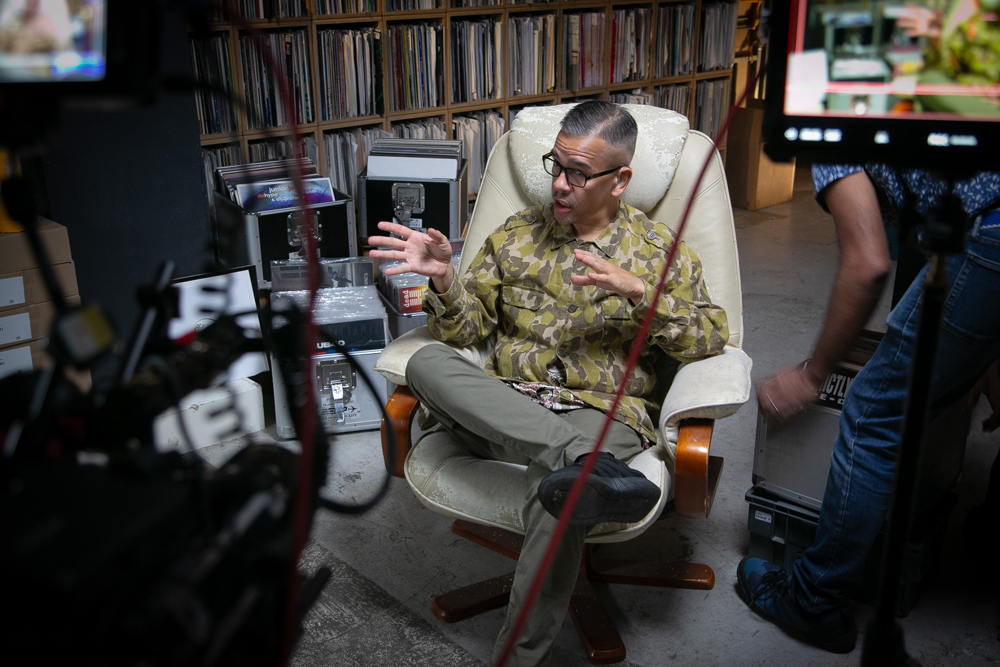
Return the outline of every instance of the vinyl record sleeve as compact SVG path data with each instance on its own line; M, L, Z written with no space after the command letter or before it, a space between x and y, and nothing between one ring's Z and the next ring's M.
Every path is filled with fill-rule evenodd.
M300 205L292 180L284 180L236 185L238 202L246 212L252 214L271 213L294 210ZM328 177L306 179L304 183L305 207L313 207L336 202L331 182Z

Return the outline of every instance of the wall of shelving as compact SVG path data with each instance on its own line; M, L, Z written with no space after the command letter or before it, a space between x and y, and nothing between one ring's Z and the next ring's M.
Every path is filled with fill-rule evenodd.
M699 59L703 0L632 2L609 0L555 0L548 2L518 2L514 0L306 0L307 16L249 20L250 25L266 33L296 32L307 47L309 72L296 75L309 90L299 91L313 108L298 115L312 119L298 125L299 137L313 138L318 165L326 166L324 134L345 129L376 128L387 130L399 122L435 118L442 122L449 137L453 135L452 118L469 112L492 111L501 114L508 127L512 114L524 106L561 103L589 98L609 100L614 95L636 91L653 103L683 100L690 115L697 105L696 86L702 82L731 81L733 70L730 66L703 72ZM376 29L381 35L381 63L375 84L379 92L374 114L332 119L320 107L322 61L317 52L329 30L357 30ZM402 103L390 92L389 32L396 26L430 24L440 51L440 61L434 64L440 92L435 105L418 108ZM511 89L508 71L510 18L552 15L555 19L555 86L542 93L520 95ZM455 90L451 73L460 66L453 48L453 26L481 18L499 22L499 30L489 36L502 55L497 88ZM602 44L597 54L601 59L599 80L588 88L565 80L567 16L580 13L603 14ZM658 77L656 63L658 9L693 5L693 24L689 39L693 62L685 74ZM617 46L612 21L614 11L647 8L642 47L646 66L643 71L626 74L630 80L617 82L611 55ZM249 129L246 109L237 107L233 131L201 134L201 146L211 149L228 148L244 162L250 161L254 151L259 158L261 141L289 135L288 127ZM243 30L228 22L215 22L209 27L212 35L228 35L234 91L242 96L244 76L251 75L239 48ZM316 10L336 8L350 10L373 7L375 11L320 14ZM733 94L729 84L715 88L725 91L727 105ZM757 0L739 1L740 15ZM434 8L396 10L391 7L422 7ZM475 6L455 6L474 2L482 3Z

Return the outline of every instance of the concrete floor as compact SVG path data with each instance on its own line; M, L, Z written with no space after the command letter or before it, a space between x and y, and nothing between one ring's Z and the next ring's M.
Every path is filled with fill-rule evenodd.
M325 562L335 574L309 620L294 663L301 667L328 665L486 665L504 615L500 609L451 626L435 620L428 605L434 595L512 570L512 561L451 534L448 520L421 507L403 480L393 479L386 498L372 511L357 517L318 512L304 563L308 569ZM837 656L804 644L751 613L735 592L735 567L748 550L746 491L751 485L756 413L753 399L736 416L717 422L712 450L725 458L725 470L710 520L665 519L625 547L609 544L608 552L620 549L709 564L716 573L717 585L711 592L598 585L596 591L613 617L628 649L627 665L858 665L862 641L851 655ZM832 220L813 202L808 170L799 170L794 201L757 212L736 211L744 296L745 351L754 359L754 382L807 357L820 327L838 256ZM909 653L925 666L1000 664L995 558L984 567L964 551L960 538L961 522L969 508L981 501L1000 437L972 434L958 491L961 499L951 517L943 561L914 610L903 622ZM384 471L377 431L337 437L328 493L353 502L366 498L377 488ZM551 664L561 667L587 664L572 623L567 620L558 638ZM873 609L859 603L855 612L861 631ZM227 447L217 446L207 453L216 460L227 457ZM986 413L983 401L972 419L978 425Z

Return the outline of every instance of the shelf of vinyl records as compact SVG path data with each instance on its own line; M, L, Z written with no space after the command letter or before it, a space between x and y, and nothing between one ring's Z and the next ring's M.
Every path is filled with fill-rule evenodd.
M287 157L295 151L287 114L276 91L277 84L259 49L269 49L288 77L301 148L338 187L352 193L351 170L362 169L372 140L381 136L468 139L467 157L483 163L470 171L470 192L475 193L489 150L522 107L595 99L657 105L687 114L693 127L714 136L732 99L733 44L739 42L740 20L760 0L679 0L639 2L604 0L558 0L534 3L463 0L236 0L235 6L266 15L300 11L305 15L212 23L209 32L190 35L192 60L197 78L245 99L245 105L232 104L220 93L199 93L196 104L206 158L213 166Z

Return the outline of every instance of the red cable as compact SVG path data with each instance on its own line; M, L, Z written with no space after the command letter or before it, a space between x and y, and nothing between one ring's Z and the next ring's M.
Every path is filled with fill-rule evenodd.
M298 564L309 530L314 450L314 434L316 410L314 393L306 382L305 401L301 415L301 430L298 434L301 448L300 462L294 504L292 549L282 637L282 646L279 664L284 665L289 662L298 627L300 580ZM302 156L297 134L296 110L289 86L288 75L282 76L280 68L264 39L263 33L249 25L238 10L232 11L225 0L218 0L217 5L234 24L252 37L276 79L288 119L294 150L294 160L291 170L292 179L302 216L303 244L306 257L309 303L304 338L305 354L303 376L308 378L311 371L311 354L316 348L317 328L313 319L313 311L319 283L316 254L313 245L314 239L305 206L302 169L299 160Z
M636 338L642 341L643 345L633 345L630 351L625 372L601 428L593 449L587 457L580 474L573 486L560 514L558 523L534 578L523 606L510 633L495 667L503 667L510 656L537 597L582 491L598 457L598 453L616 412L630 376L646 343L648 333L666 282L667 275L672 264L698 190L709 165L715 155L715 149L720 139L724 136L733 117L733 111L742 104L764 69L762 60L757 72L748 81L738 101L730 109L713 142L713 149L706 158L686 204L665 264L658 281L653 301L648 309Z

